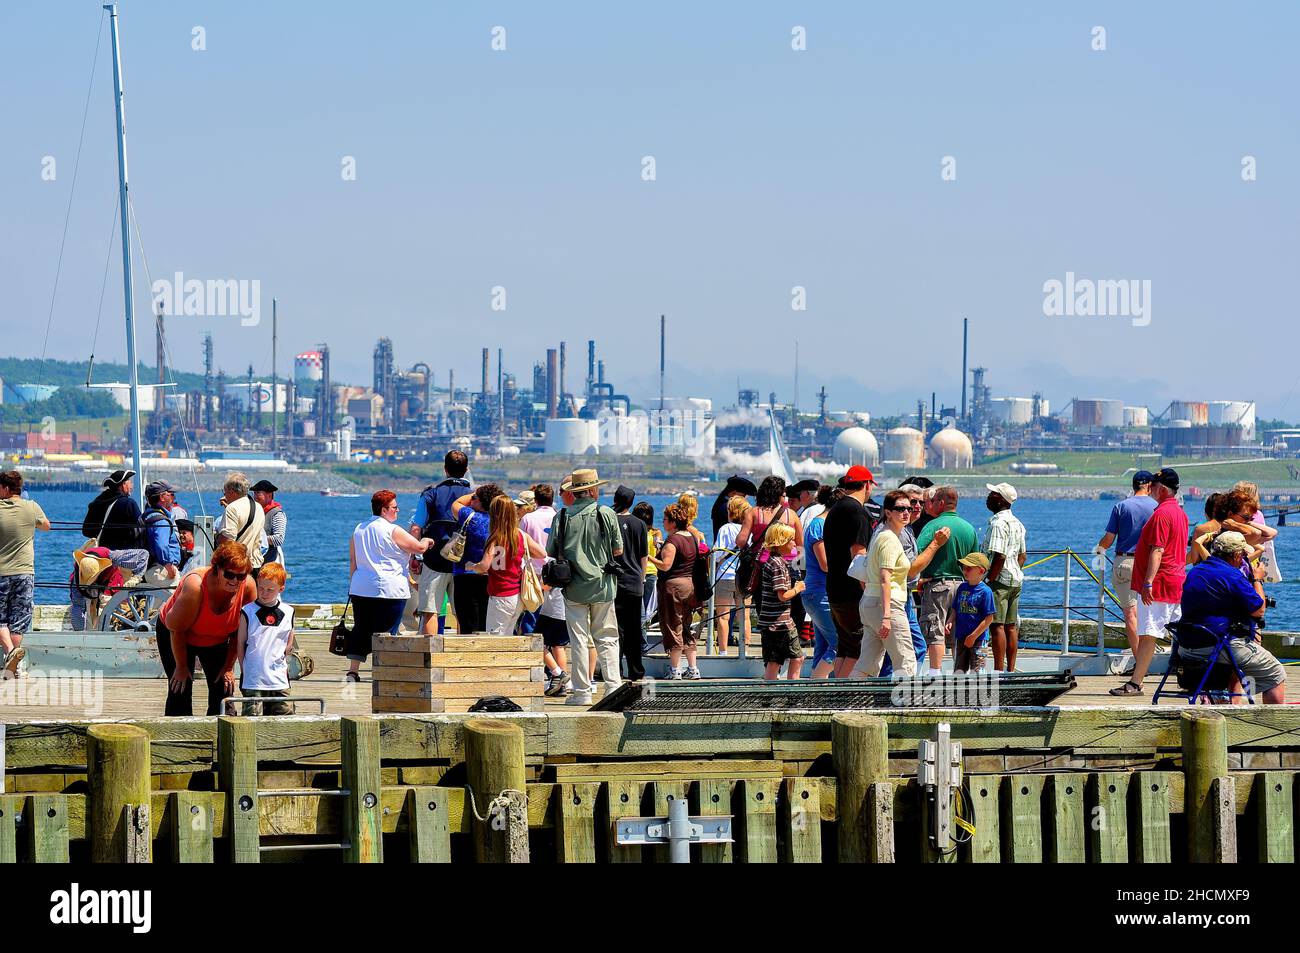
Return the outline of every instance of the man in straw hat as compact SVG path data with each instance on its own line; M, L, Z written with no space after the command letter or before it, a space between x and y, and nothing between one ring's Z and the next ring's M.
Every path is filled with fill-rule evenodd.
M23 476L17 471L0 472L0 677L13 676L26 653L20 644L30 625L33 611L34 576L34 538L36 530L47 531L52 527L43 510L36 502L22 498Z
M114 564L105 547L90 547L73 552L74 567L69 577L70 622L74 630L83 631L90 625L94 625L101 611L112 596L123 584L122 574Z
M613 560L622 555L622 538L617 518L612 510L598 504L599 488L609 481L600 480L596 469L576 469L561 485L562 498L567 507L554 519L547 543L547 555L568 560L573 578L564 590L566 620L573 646L572 661L572 694L565 700L568 705L590 705L593 691L590 649L596 650L607 693L621 684L620 669L619 635L614 603L617 589Z

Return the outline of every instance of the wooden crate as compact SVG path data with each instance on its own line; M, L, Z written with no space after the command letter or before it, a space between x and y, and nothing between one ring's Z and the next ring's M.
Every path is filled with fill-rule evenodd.
M507 697L527 711L544 711L545 670L541 664L542 640L533 636L444 635L436 636L411 635L395 636L375 636L372 660L372 711L376 713L403 712L434 713L467 711L480 698L492 695Z

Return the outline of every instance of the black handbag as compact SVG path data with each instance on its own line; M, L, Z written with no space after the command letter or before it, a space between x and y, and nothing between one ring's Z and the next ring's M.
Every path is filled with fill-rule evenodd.
M766 525L762 536L755 538L752 534L744 549L736 556L735 585L738 592L753 594L758 593L761 576L758 565L758 559L769 530L779 522L783 522L782 517L787 507L783 506L773 514L770 522Z
M337 656L347 656L347 642L352 633L346 624L346 617L351 598L350 594L338 624L332 629L328 648L330 653Z
M572 567L564 554L565 534L567 523L567 508L561 511L559 518L559 535L556 546L557 555L551 560L543 564L541 576L543 584L554 589L563 589L572 582Z

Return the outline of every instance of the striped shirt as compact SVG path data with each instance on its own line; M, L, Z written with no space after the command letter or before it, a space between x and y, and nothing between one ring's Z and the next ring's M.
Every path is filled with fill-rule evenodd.
M782 602L778 596L792 588L789 564L783 557L771 553L768 559L762 563L761 604L759 623L761 627L794 629L789 602Z

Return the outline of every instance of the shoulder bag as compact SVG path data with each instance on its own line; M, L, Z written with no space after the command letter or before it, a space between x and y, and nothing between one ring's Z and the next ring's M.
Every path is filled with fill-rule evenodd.
M524 539L521 568L520 604L525 611L534 612L540 609L544 600L544 593L541 580L528 554L527 543Z
M554 589L562 589L568 586L572 580L572 568L565 554L565 545L567 522L567 507L560 512L558 528L559 534L556 544L556 556L544 564L541 575L542 582Z
M463 558L467 540L467 535L464 528L472 517L472 511L458 526L454 533L443 546L439 553L442 558L451 563L459 563Z
M352 632L346 624L347 611L350 604L351 595L349 594L348 599L338 624L332 629L329 644L329 653L338 656L347 656L347 641Z
M761 574L758 570L758 558L768 533L773 525L783 521L782 517L788 507L782 506L772 516L761 537L751 536L745 547L736 557L735 583L737 591L743 593L754 593L758 590Z

